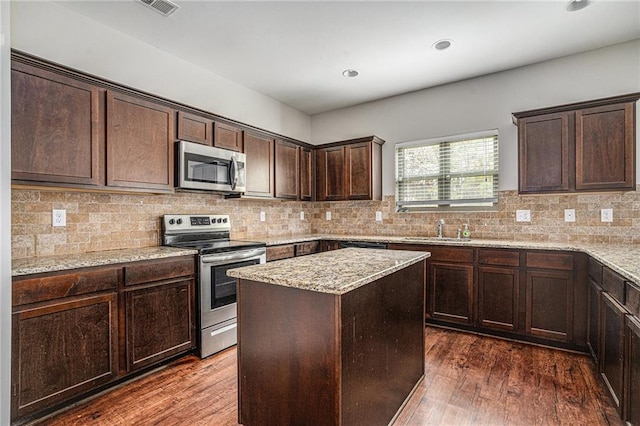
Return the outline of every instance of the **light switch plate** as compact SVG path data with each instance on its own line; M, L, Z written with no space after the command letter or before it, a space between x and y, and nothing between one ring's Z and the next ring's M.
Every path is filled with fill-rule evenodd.
M376 211L375 219L376 221L380 221L384 220L382 218L382 212L380 211Z
M327 221L330 221L331 219L331 211L327 211L325 215Z
M564 212L564 221L567 222L576 222L575 209L565 209Z
M300 211L300 220L305 220L305 215L304 211Z
M613 222L613 209L609 208L607 209L601 209L601 222Z
M262 222L266 221L266 215L264 211L261 211L260 214L260 221Z
M530 210L516 210L516 221L519 222L530 222L531 220L531 215Z
M66 225L66 210L62 209L53 209L52 212L52 226L55 227L65 227Z

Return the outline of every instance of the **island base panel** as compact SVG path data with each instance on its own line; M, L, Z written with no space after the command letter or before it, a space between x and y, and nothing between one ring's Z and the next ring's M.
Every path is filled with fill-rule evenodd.
M342 295L329 294L240 279L238 295L239 342L238 347L239 391L239 422L244 425L277 424L348 425L356 424L385 425L391 421L424 374L424 318L425 262L420 262Z

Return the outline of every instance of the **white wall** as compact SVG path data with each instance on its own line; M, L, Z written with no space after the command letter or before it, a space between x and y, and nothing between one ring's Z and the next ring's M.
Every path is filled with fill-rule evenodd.
M11 371L10 359L11 349L11 255L11 208L10 169L11 150L10 135L10 113L11 109L10 96L10 64L9 60L10 40L10 2L0 1L0 153L0 222L0 425L8 425L10 417L10 393Z
M259 93L191 64L131 37L100 24L51 1L12 1L11 14L12 47L19 50L101 77L154 94L267 130L304 141L310 141L310 117L306 114Z
M383 146L383 194L390 195L395 193L394 147L396 143L497 128L500 139L500 190L517 190L517 128L512 123L511 113L526 110L606 97L640 91L640 39L614 46L516 69L437 87L313 116L311 125L312 143L316 144L376 134L387 142ZM637 123L640 129L640 106ZM640 184L640 168L638 167L638 181ZM640 167L640 150L637 163Z

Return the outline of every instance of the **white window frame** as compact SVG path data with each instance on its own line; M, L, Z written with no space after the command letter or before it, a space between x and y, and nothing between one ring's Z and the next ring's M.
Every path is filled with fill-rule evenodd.
M496 211L498 199L499 163L499 136L498 129L492 129L483 131L406 142L396 144L394 153L395 159L395 173L396 179L395 183L396 207L396 212L433 211L441 211L445 210L462 211ZM446 143L451 143L482 138L487 137L496 137L497 149L496 169L490 174L494 175L494 185L492 197L471 200L433 200L402 202L400 199L400 191L398 155L398 151L405 148L424 146L429 146Z

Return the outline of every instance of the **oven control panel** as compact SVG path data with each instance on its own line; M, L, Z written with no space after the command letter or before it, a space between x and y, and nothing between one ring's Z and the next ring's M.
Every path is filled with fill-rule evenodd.
M230 222L229 215L183 215L169 214L163 216L163 224L165 231L174 232L187 231L191 232L196 231L230 230Z

